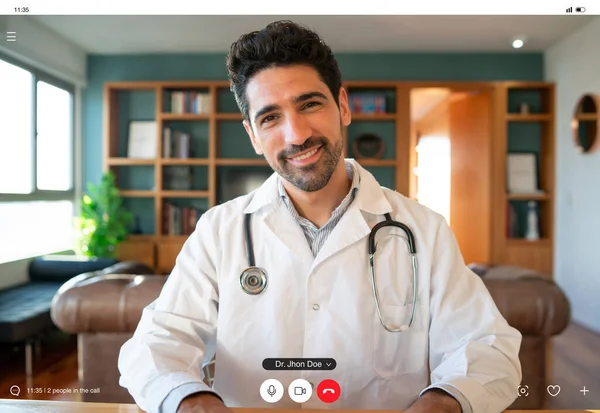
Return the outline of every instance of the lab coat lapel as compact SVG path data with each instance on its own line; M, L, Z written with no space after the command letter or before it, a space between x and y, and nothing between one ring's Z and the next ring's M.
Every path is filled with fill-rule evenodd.
M258 225L265 225L291 252L295 254L304 261L310 262L314 259L313 255L303 232L301 228L288 211L279 194L279 178L275 172L261 187L256 190L249 203L244 210L244 213L253 213L252 225L254 229ZM275 257L276 260L282 257ZM253 229L254 232L258 230Z
M363 239L364 237L364 254L368 254L368 246L366 237L370 232L371 228L364 214L381 215L392 211L391 206L386 197L381 187L374 177L365 169L352 159L347 162L352 162L360 177L360 182L356 197L328 237L318 254L313 264L313 269L317 267L320 263L347 247Z
M311 262L314 258L308 242L302 229L289 212L282 201L275 210L265 218L264 222L273 234L278 237L281 242L293 253L299 257L303 262ZM274 259L277 260L284 258L279 256Z
M313 269L328 258L347 247L362 239L369 234L370 229L360 210L355 205L351 205L342 217L333 230L328 236L316 257L312 267ZM367 245L365 241L364 253L367 253Z

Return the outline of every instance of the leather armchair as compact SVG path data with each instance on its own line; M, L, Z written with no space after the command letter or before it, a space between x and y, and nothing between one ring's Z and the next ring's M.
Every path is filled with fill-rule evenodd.
M108 277L96 277L65 287L54 302L52 314L55 323L63 330L78 334L79 340L80 379L83 387L100 389L100 393L83 395L84 401L111 402L134 402L127 391L118 385L119 376L117 361L120 348L133 333L141 316L142 310L159 295L167 277L154 275L116 275ZM522 385L527 385L529 396L518 398L510 409L542 409L546 392L546 349L549 338L563 331L570 319L570 307L564 293L546 276L529 272L519 268L501 266L492 268L486 267L479 273L501 312L508 322L522 333L523 339L520 355L523 373ZM210 379L213 366L204 369Z
M503 266L491 267L483 274L482 278L499 310L510 325L520 331L523 337L519 356L521 363L523 376L521 383L529 395L517 398L510 408L516 410L523 409L542 409L546 407L544 402L547 395L547 361L550 337L562 333L569 323L571 316L570 304L563 291L548 276L517 267Z
M54 297L51 308L51 316L54 323L62 330L68 333L77 334L78 342L78 373L81 387L89 389L99 389L98 393L82 394L82 401L134 403L127 390L118 385L119 372L117 366L117 361L120 348L133 333L139 322L143 308L152 302L159 294L165 280L165 276L153 275L151 269L143 264L135 262L121 262L100 272L82 274L64 284Z

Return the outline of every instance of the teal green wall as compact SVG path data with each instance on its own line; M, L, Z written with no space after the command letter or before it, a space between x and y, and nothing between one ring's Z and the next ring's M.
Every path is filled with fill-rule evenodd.
M400 80L483 81L506 80L539 81L544 80L542 53L469 54L451 54L412 53L408 54L337 54L344 80ZM88 86L85 93L84 108L84 182L99 182L102 170L102 124L103 86L104 82L121 81L167 80L226 80L225 54L179 54L175 55L116 55L112 56L98 55L88 55Z

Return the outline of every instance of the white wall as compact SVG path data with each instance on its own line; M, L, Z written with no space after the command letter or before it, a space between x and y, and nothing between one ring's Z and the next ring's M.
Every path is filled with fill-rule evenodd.
M556 280L565 291L572 305L573 320L600 333L600 151L590 154L580 154L576 152L571 136L570 122L577 100L582 94L591 93L600 94L600 16L545 52L545 67L546 79L556 83L557 98L556 147L557 152L556 175L556 207L555 260L554 264Z
M86 52L81 48L48 28L29 16L0 16L0 30L2 41L0 45L0 51L12 58L75 85L75 116L74 120L75 136L74 148L75 158L74 186L77 199L80 197L82 172L81 158L82 142L82 88L86 85L87 67L87 59ZM22 283L27 281L27 270L30 259L26 259L8 263L0 263L0 289ZM7 31L16 31L17 42L4 42L4 36Z

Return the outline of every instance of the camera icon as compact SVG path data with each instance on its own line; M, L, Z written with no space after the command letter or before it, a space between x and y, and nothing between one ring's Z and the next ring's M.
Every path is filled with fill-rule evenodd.
M311 398L312 394L312 387L311 383L306 380L302 379L296 379L289 385L288 389L288 393L290 397L294 402L299 403L305 403Z
M307 391L306 392L306 388L297 386L295 387L294 388L294 395L298 396L303 395L305 395Z
M518 388L518 395L519 397L524 396L524 397L529 396L529 386L527 385L520 385Z

